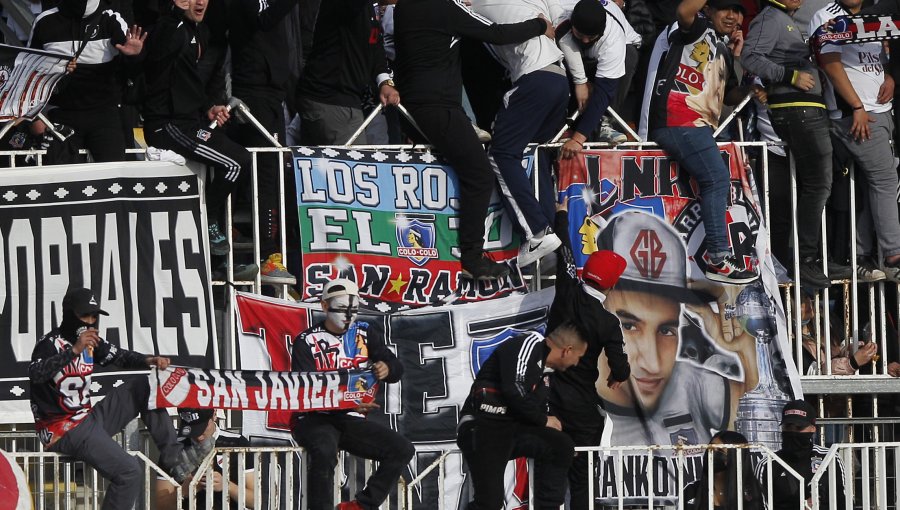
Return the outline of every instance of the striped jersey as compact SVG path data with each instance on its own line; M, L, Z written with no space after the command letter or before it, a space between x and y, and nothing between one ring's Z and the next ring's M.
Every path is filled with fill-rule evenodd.
M547 419L547 392L544 374L546 369L545 361L549 351L542 335L536 332L524 332L509 339L499 345L484 363L477 374L469 395L464 404L461 414L488 418L523 422L532 425L545 426Z
M41 13L35 20L28 43L28 47L70 55L77 55L77 69L61 81L50 101L50 105L69 110L87 110L118 105L121 98L121 87L116 78L116 60L119 54L115 44L125 44L127 25L121 14L113 10L96 8L92 13L82 17L74 16L56 7Z

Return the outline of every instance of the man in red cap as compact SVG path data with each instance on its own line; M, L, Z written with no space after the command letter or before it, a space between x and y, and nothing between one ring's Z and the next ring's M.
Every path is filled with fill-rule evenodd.
M563 431L569 435L577 446L598 446L605 420L600 413L600 399L594 386L599 377L598 358L604 351L611 367L607 383L610 388L616 388L630 376L630 367L624 348L623 337L619 320L604 308L603 303L607 292L615 286L626 265L625 259L608 249L592 253L584 265L581 280L577 275L568 233L567 203L560 206L555 219L555 231L565 234L560 236L562 244L557 251L557 266L556 293L548 319L548 331L552 331L560 324L571 321L587 344L587 350L576 365L563 372L558 371L551 374L549 390L550 414L557 417L563 425ZM588 509L588 470L586 453L578 452L569 471L570 501L572 510Z

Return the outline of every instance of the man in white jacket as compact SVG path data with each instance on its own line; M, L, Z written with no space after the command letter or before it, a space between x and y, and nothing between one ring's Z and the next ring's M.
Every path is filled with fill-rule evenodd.
M540 201L535 197L533 188L522 166L522 156L529 142L548 142L560 127L564 119L569 96L569 90L565 71L562 66L563 54L552 39L539 37L516 45L492 45L488 48L509 73L513 86L505 95L495 120L490 156L493 169L497 177L501 194L507 209L518 222L525 239L518 256L519 267L530 264L556 249L562 243L551 227L555 214L555 197L549 167L545 171L535 168L539 185ZM505 24L526 21L541 13L557 27L562 20L563 11L558 0L472 0L472 10L495 23Z

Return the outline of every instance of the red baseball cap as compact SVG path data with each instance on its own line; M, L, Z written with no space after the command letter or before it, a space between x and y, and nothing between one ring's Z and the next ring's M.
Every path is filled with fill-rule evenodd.
M582 269L582 278L585 282L589 282L601 290L608 290L615 286L620 277L626 269L627 262L623 257L610 250L601 250L593 253L589 256Z

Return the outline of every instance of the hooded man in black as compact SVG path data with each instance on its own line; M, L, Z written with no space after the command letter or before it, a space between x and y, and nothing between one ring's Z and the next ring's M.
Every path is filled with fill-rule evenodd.
M164 370L170 363L169 358L143 354L119 348L99 337L97 327L100 315L108 315L88 288L71 288L62 301L63 318L59 326L42 337L35 346L29 370L31 405L39 438L47 450L71 456L91 466L111 482L105 493L102 509L107 510L131 508L140 492L143 469L139 461L124 451L111 436L117 433L128 423L140 415L160 452L159 464L181 483L209 452L209 448L198 448L188 454L178 442L166 409L148 410L150 387L148 377L135 378L111 390L99 404L93 406L91 400L91 378L95 365L106 366L112 364L125 368L144 369L154 366Z
M75 69L62 81L50 100L47 115L52 122L64 124L74 129L73 147L88 149L96 162L124 160L126 143L120 118L121 85L116 78L116 70L123 56L132 57L141 53L146 36L139 26L128 28L121 14L100 4L102 0L63 0L58 7L44 11L36 19L27 45L32 48L74 55Z

